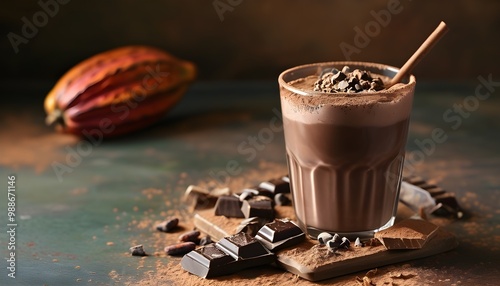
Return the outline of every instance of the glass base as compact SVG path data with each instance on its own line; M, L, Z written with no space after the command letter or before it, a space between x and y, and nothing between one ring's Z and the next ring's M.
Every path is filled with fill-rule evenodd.
M323 232L329 233L333 235L336 233L342 237L347 237L350 241L354 242L355 239L359 237L361 240L366 239L373 238L374 234L377 232L390 227L394 224L395 220L395 216L393 216L386 224L379 228L374 230L357 232L338 232L318 229L313 227L305 226L299 219L299 225L303 230L305 229L308 236L312 239L316 240L319 234Z

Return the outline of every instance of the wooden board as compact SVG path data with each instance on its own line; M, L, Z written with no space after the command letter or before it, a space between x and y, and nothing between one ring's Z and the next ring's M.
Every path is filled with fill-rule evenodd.
M278 260L278 264L288 271L308 280L315 281L331 278L396 263L430 256L448 251L458 246L457 238L451 233L439 228L435 236L422 249L406 250L387 250L383 245L359 247L352 247L346 251L338 251L338 255L331 254L325 246L319 246L316 242L309 240L293 248L284 250L277 253Z
M448 251L458 246L458 242L453 234L439 227L435 236L422 249L408 250L388 250L382 245L359 247L352 246L349 250L339 251L335 254L331 253L325 246L321 246L314 240L309 239L298 245L277 252L277 264L284 269L310 281L316 281L331 278L382 266L430 256ZM197 212L194 217L194 224L199 230L208 234L216 241L224 237L235 233L236 228L243 219L229 218L221 216L214 216L212 209ZM292 207L276 207L277 217L294 219ZM400 203L398 210L398 221L415 215Z

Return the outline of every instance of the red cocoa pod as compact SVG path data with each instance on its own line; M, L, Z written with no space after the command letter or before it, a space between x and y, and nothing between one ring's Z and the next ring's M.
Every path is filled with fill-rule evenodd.
M126 46L98 54L76 65L63 75L46 97L44 104L47 115L46 123L51 124L56 124L59 131L88 137L98 132L104 137L111 137L123 134L143 128L161 119L181 98L189 85L196 77L196 67L190 62L179 59L161 50L145 46Z

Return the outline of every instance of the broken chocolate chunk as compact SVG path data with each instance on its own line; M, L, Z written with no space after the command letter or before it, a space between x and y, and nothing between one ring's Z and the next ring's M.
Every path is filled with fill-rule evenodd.
M243 201L251 198L259 194L259 191L254 189L244 189L240 195L239 193L239 200L243 202Z
M217 197L212 195L208 190L194 185L189 185L185 192L184 199L189 204L193 210L206 209L214 206L217 200Z
M187 253L182 259L180 264L184 269L191 273L203 278L208 278L230 274L237 271L240 268L235 264L236 260L231 256L218 248L213 243Z
M417 176L410 176L402 179L409 183L427 191L434 200L436 205L436 207L432 212L433 215L442 216L449 216L451 215L457 218L462 218L464 214L455 197L453 193L448 193L443 189L433 184L429 183L422 178Z
M261 182L257 188L257 191L258 189L260 195L264 195L270 197L272 197L279 193L290 193L290 185L288 180L288 182L282 178L278 179L273 179L266 182Z
M273 207L274 201L268 197L262 196L256 196L251 199L243 201L241 208L241 212L242 212L245 218L256 217L268 219L269 221L273 220L275 215L274 210L274 205Z
M129 249L131 253L132 256L147 256L147 255L143 248L143 245L137 245L135 246L134 246Z
M305 239L305 235L301 229L293 222L287 219L276 219L276 220L263 226L258 232L255 238L259 240L265 247L272 251L276 251L299 243Z
M202 237L200 240L199 244L200 246L204 246L212 243L212 240L210 236L209 235Z
M222 215L226 217L241 218L245 217L241 210L242 204L238 196L222 196L220 197L219 197L215 206L215 215L218 216Z
M450 214L455 216L458 218L462 218L463 216L463 212L458 204L454 194L450 193L443 193L445 194L438 195L434 197L436 204L441 204L441 207L437 209L433 212L433 214L440 215L448 215Z
M342 243L341 241L339 249L340 248L348 249L350 246L350 242L348 238L344 237L342 239Z
M354 246L357 247L364 247L364 243L362 242L361 241L359 237L357 237L354 243Z
M330 250L332 252L336 252L339 247L340 247L341 241L339 240L328 240L326 243L328 250Z
M285 182L290 183L290 179L288 175L284 175L286 176L282 176L281 179L282 180Z
M264 226L268 221L268 220L256 217L253 217L246 219L241 222L236 229L236 233L242 232L246 233L251 236L255 236L262 226Z
M321 245L325 245L327 241L331 240L333 237L330 233L326 232L321 232L317 237L317 239L320 244Z
M236 259L240 258L245 259L251 258L257 256L266 255L269 253L262 245L259 241L245 233L240 232L232 236L223 238L218 243L217 241L216 246Z
M375 237L388 249L420 249L433 237L439 227L425 220L407 219L379 232L375 233Z
M275 195L274 200L276 205L279 206L286 206L291 205L291 199L287 196L288 195L283 193L279 193Z
M350 245L350 241L345 237L340 238L340 237L336 232L332 238L325 243L330 251L335 253L337 250L342 249L349 249Z
M210 244L190 252L183 257L181 261L181 265L186 271L204 278L208 278L218 276L230 274L241 270L247 268L268 264L275 262L275 255L268 250L258 241L244 233L240 233L232 236L225 237L215 244Z

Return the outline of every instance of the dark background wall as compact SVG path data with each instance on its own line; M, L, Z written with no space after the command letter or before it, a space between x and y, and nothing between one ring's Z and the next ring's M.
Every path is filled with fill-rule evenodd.
M121 0L98 1L68 0L42 0L38 1L4 1L0 11L1 37L1 78L8 81L15 78L40 79L54 81L73 65L96 53L122 45L143 44L160 47L179 57L194 61L199 67L201 80L264 79L275 79L282 69L303 63L347 59L341 48L342 43L358 49L348 57L353 60L373 61L401 66L438 24L440 20L446 21L451 30L414 71L420 80L474 80L480 73L500 74L498 54L500 47L500 1L491 0L421 1L402 0L350 1L309 1L287 0L263 1L225 0L193 1L143 1ZM356 27L371 34L365 42L356 44ZM23 17L35 25L37 31L23 34ZM57 11L48 15L39 3L52 3L51 9ZM13 34L25 38L16 46L11 44ZM376 22L375 13L391 16Z

